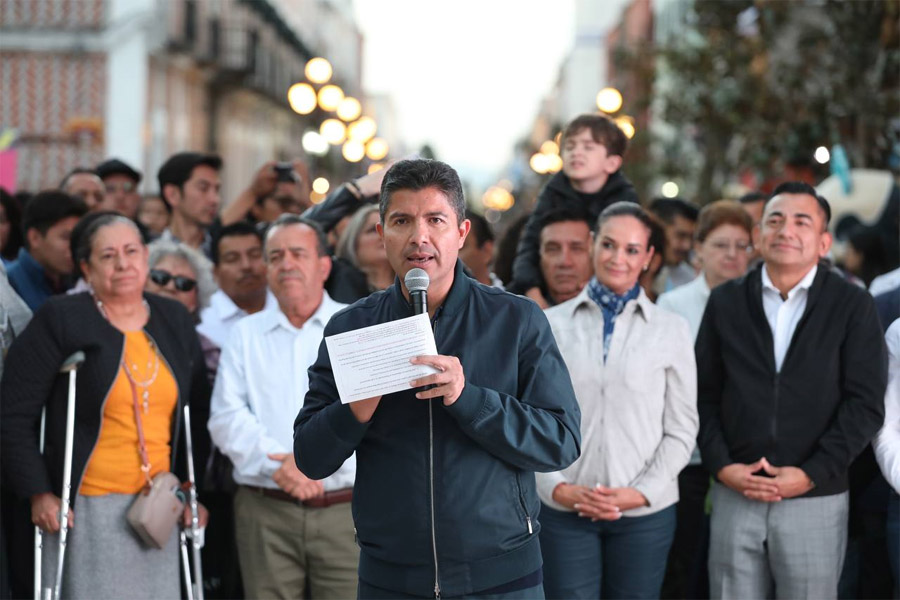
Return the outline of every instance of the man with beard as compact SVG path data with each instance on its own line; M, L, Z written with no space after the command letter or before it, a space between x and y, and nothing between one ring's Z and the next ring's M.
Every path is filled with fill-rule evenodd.
M210 305L201 312L201 321L196 329L217 346L223 347L234 324L244 317L276 305L275 297L266 289L266 266L263 258L262 235L253 224L243 221L224 227L218 231L211 246L211 253L214 266L213 273L220 288L211 296Z

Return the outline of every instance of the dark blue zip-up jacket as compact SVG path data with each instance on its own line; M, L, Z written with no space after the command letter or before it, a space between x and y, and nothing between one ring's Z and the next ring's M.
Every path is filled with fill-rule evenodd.
M457 262L453 287L432 321L438 354L458 357L463 367L466 385L456 403L446 408L440 398L419 401L412 390L384 395L371 421L362 425L339 399L325 342L321 344L317 361L309 370L309 391L295 423L294 450L298 468L315 480L329 476L356 450L357 472L353 501L353 516L361 550L359 576L366 583L389 590L426 597L434 595L437 582L441 595L456 596L482 591L519 579L542 567L536 518L540 508L533 472L558 471L572 464L580 452L580 413L569 375L544 315L534 302L478 283L463 274L462 263ZM327 336L413 315L397 280L392 287L367 297L335 315L324 330ZM434 529L432 534L431 457L433 447Z

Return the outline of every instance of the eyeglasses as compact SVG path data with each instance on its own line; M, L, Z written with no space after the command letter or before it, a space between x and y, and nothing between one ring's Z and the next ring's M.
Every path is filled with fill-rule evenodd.
M188 292L196 288L197 280L181 276L173 275L167 271L158 269L150 269L150 278L153 282L161 287L165 287L170 281L174 280L174 286L176 290L183 292Z
M108 183L104 184L105 190L108 193L114 193L120 190L124 193L129 193L135 190L137 186L134 182L126 181L118 184L112 183Z
M726 253L733 248L738 253L750 254L753 250L753 245L747 242L740 241L733 243L723 240L709 241L711 247L718 252Z

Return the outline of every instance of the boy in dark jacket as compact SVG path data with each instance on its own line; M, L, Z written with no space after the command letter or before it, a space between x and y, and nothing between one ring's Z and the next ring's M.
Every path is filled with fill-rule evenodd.
M627 137L609 117L597 114L584 114L571 121L563 131L561 148L563 169L553 177L540 193L536 208L527 223L519 245L513 268L513 283L509 291L523 293L545 307L549 305L540 291L541 279L539 250L540 224L544 215L551 211L562 208L586 210L592 224L606 207L615 202L622 201L638 202L637 195L631 183L619 172L627 145Z

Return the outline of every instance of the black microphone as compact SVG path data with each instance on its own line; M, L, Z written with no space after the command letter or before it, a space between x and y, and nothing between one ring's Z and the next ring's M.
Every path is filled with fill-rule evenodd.
M427 272L420 268L414 268L407 273L404 279L406 287L410 293L413 309L415 315L427 313L427 291L430 281Z

